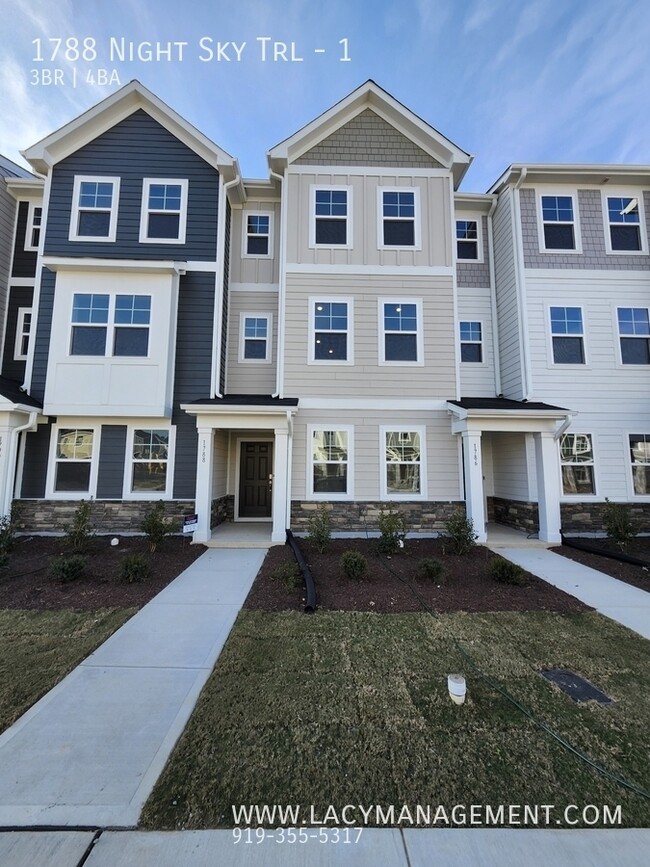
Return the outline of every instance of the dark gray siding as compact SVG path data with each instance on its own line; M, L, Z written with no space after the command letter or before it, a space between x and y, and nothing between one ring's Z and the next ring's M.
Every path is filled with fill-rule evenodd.
M219 389L221 394L225 394L226 380L228 319L229 297L230 246L231 244L231 210L230 203L226 202L226 209L225 241L224 248L224 272L223 293L222 326L220 353L220 376Z
M16 231L16 239L13 258L12 271L12 276L18 278L23 278L34 277L35 273L37 256L36 252L24 251L29 206L29 202L19 202L18 215Z
M97 486L97 499L122 499L127 428L125 425L102 425L99 459Z
M4 319L8 288L11 258L11 247L13 239L16 202L7 190L5 178L0 176L0 328Z
M210 397L213 341L213 326L215 291L215 274L195 272L182 276L180 280L175 368L173 422L176 426L176 446L173 496L177 499L193 499L195 495L197 448L196 420L180 409L180 403L190 403L197 399Z
M25 498L43 498L45 494L48 455L50 443L51 424L38 425L37 431L26 434L24 463L21 496Z
M36 333L35 340L34 361L30 394L41 402L44 397L53 308L56 274L44 268L42 272L41 289Z
M33 298L33 287L14 287L11 289L7 311L7 323L2 365L2 375L8 378L23 383L25 373L25 361L14 361L14 354L18 311L19 307L31 307Z
M489 248L488 244L487 223L487 217L483 216L481 220L482 243L483 249L483 262L479 263L461 262L457 263L457 276L458 286L464 288L481 288L488 287L490 283ZM456 215L457 219L464 219L463 212L459 210Z
M214 260L216 252L218 196L218 172L143 111L139 110L54 167L44 251L49 255L92 256L111 258L137 258ZM75 175L119 176L121 180L116 243L68 241L74 179ZM186 243L182 245L166 244L139 244L143 178L188 178L189 184Z

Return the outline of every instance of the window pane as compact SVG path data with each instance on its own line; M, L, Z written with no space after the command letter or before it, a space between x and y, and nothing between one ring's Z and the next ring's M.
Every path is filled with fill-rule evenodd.
M479 363L482 362L482 347L480 343L461 343L461 362Z
M561 457L564 462L593 462L593 455L590 435L580 434L564 434L561 439Z
M462 341L481 341L481 322L467 321L469 322L460 322L460 336Z
M78 235L86 237L108 237L110 228L110 211L80 211L78 218Z
M148 342L149 328L127 327L116 327L114 334L114 356L126 356L143 357L148 355Z
M573 224L544 224L544 241L546 249L575 249L575 245L574 228Z
M93 440L93 431L86 429L62 429L58 432L56 458L58 459L77 460L90 460L92 456Z
M457 258L462 259L469 259L474 260L478 258L478 249L476 241L459 241L457 243Z
M312 450L312 458L317 461L324 461L343 462L347 461L348 456L347 443L347 431L314 431L313 435Z
M621 345L621 353L622 363L627 364L641 364L645 365L650 364L650 339L634 337L628 338L623 336L620 341Z
M576 465L562 467L563 492L566 494L593 494L595 491L593 479L593 466L589 465L580 466Z
M167 464L159 462L135 462L133 466L132 483L131 492L144 492L148 491L157 492L164 492L166 489L166 482Z
M417 361L417 336L414 334L385 334L385 361Z
M106 349L106 337L107 329L104 327L95 327L73 326L72 330L71 353L73 355L104 356Z
M253 339L247 338L244 342L244 358L249 359L266 360L266 339Z
M56 464L55 487L56 492L88 492L90 483L90 471L91 467L90 462L59 462Z
M148 217L148 238L160 238L177 239L179 236L180 218L179 214L150 213Z
M612 250L631 251L637 251L641 249L640 231L638 225L611 225L610 230L611 244Z
M133 455L134 459L145 459L166 460L168 456L169 435L169 431L165 429L136 429L134 432L133 445Z
M72 321L75 323L90 323L103 324L108 322L109 295L75 294L73 298L73 308Z
M581 337L553 337L553 355L555 363L576 364L580 364L584 363L584 356L583 341Z
M414 235L414 222L411 220L395 221L389 220L384 220L383 229L383 242L385 246L414 246L415 242Z
M315 240L317 244L332 245L343 244L347 244L347 222L343 219L338 219L316 218L316 235Z
M416 494L420 494L420 468L419 464L411 464L389 463L386 465L387 477L387 494L397 493L402 494L407 493Z
M315 463L313 466L313 489L314 493L321 493L325 492L338 493L347 493L347 463L338 464L330 463Z
M347 360L347 334L341 333L316 332L315 339L314 356L316 360Z
M150 296L117 295L115 309L115 324L149 324L150 318L150 308L151 300Z
M250 235L247 239L247 253L250 255L268 255L268 247L269 241L268 237L264 236L255 237Z
M632 466L634 492L641 495L650 494L650 434L629 435L630 455Z

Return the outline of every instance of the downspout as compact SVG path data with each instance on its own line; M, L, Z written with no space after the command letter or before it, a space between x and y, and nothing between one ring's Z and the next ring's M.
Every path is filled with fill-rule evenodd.
M495 389L495 394L499 396L502 392L500 362L499 339L499 329L496 296L496 274L494 254L493 216L499 200L495 197L494 201L487 216L489 268L491 296L492 329Z
M225 225L227 194L229 189L241 182L241 177L236 170L235 177L224 185L221 173L219 179L218 226L216 260L217 269L216 280L216 293L214 317L214 326L215 334L213 344L216 351L213 352L212 369L212 394L219 399L223 396L220 391L221 365L221 351L223 320L225 241ZM221 260L218 254L222 251Z
M572 415L567 415L562 423L559 427L554 434L554 440L558 441L570 425L572 420Z
M44 252L52 177L53 166L50 164L48 173L45 178L42 209L41 229L35 274L32 304L32 315L31 338L28 345L28 354L25 369L24 380L22 388L30 395L33 371L35 348L38 326L40 300L43 266L42 261Z
M448 180L450 200L450 210L451 218L449 230L450 229L452 277L452 299L454 330L454 354L455 376L456 389L455 390L455 399L460 400L462 396L461 389L459 331L458 286L457 263L457 246L455 242L456 230L456 220L453 178L450 172Z
M527 298L524 274L524 264L522 244L521 215L519 191L527 176L527 167L522 167L519 177L513 189L513 233L516 251L515 263L517 278L517 292L519 316L519 331L522 343L522 351L523 399L528 400L532 395L532 379L530 365L530 348L526 313L527 309Z
M10 514L12 502L14 498L16 483L16 459L18 447L18 439L20 434L25 431L35 429L39 412L37 411L31 411L29 415L29 420L21 426L12 429L9 444L9 452L7 460L7 468L8 476L4 494L4 500L2 504L2 515L6 515Z
M281 190L280 201L280 230L278 308L278 335L276 353L276 389L271 397L278 398L283 398L285 330L286 286L286 233L287 209L284 199L286 185L287 169L283 176L270 169L270 176L279 181Z
M291 521L291 493L292 471L293 439L293 421L291 412L287 410L287 424L288 430L287 451L286 490L285 523L285 529L290 529Z

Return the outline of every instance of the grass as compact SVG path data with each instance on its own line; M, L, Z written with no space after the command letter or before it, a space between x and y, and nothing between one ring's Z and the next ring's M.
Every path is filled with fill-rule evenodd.
M7 728L43 695L57 683L135 613L135 609L71 610L40 611L3 608L0 612L0 733Z
M310 617L294 612L242 611L189 723L145 807L141 821L146 828L167 829L233 826L231 804L310 804L321 817L329 805L405 805L504 804L557 805L621 805L624 826L650 826L648 802L608 780L561 747L473 673L463 661L452 639L457 637L482 668L566 738L597 761L647 790L650 784L647 734L650 727L650 643L595 613L564 616L547 613L448 614L435 619L425 614L377 615L362 613L320 612ZM616 699L614 706L577 705L538 675L541 667L565 667L574 670ZM468 698L463 708L451 704L447 693L446 674L461 671L468 676Z

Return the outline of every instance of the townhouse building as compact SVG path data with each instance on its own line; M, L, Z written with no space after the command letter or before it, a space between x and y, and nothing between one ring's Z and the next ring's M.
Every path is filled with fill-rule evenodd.
M36 174L6 183L13 213L11 279L6 281L0 423L8 444L0 468L5 512L13 497L21 501L24 522L33 529L57 528L82 499L94 498L104 530L136 529L146 508L163 499L170 514L197 513L196 541L207 542L223 521L265 522L272 543L284 542L286 529L303 530L318 504L328 503L336 529L371 530L379 510L389 506L404 512L411 530L436 531L462 505L485 541L487 519L521 527L553 543L561 532L599 531L604 499L625 502L650 525L650 256L646 215L650 200L650 167L512 165L485 195L458 191L472 157L370 80L268 152L269 179L244 180L238 162L135 81L23 153Z

